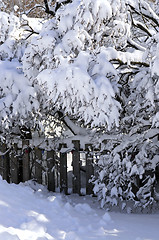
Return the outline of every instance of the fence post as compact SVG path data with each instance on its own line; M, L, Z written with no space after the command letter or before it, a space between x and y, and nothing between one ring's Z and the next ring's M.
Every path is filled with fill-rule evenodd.
M9 184L10 180L10 163L9 154L7 150L6 144L2 143L1 147L2 151L2 154L5 154L1 156L3 169L3 179L7 181Z
M47 159L48 175L48 190L51 191L55 192L55 168L54 170L55 166L55 157L54 152L52 149L51 151L47 151Z
M68 147L67 146L66 144L60 144L60 188L60 192L64 192L66 195L68 192L67 176L67 153L62 151L61 149L64 148Z
M85 145L86 155L86 194L88 195L93 194L93 185L90 181L91 177L94 173L93 164L93 156L91 154L92 145L91 144L87 144Z
M73 193L78 193L80 196L81 192L81 184L80 169L80 141L78 140L73 140L72 143L74 144L74 148L72 157L73 159L72 158L73 166Z
M11 155L10 166L11 182L17 184L19 183L19 162L18 155L17 144L15 144L14 143L13 148Z
M0 174L3 178L3 160L1 154L0 157ZM1 148L0 149L0 153L2 153Z
M2 142L0 142L0 174L2 177L3 179L3 155L1 154L3 154L2 150L3 152L2 147Z
M35 178L37 183L42 184L42 164L41 166L42 162L42 150L36 147L35 148Z
M30 180L30 161L29 146L29 140L22 140L22 152L23 150L22 162L23 168L22 166L23 170L23 182Z

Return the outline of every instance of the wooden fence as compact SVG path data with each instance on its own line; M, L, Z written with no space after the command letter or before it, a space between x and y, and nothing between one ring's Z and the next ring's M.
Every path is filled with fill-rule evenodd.
M18 148L16 143L11 149L7 149L5 144L0 144L0 174L7 182L16 184L27 181L31 179L35 180L37 183L41 184L46 185L49 191L57 192L55 191L63 192L66 194L72 193L76 193L80 195L86 194L88 195L93 194L93 186L90 180L92 175L94 175L96 160L94 153L92 152L92 148L91 144L86 144L84 149L80 149L80 141L76 140L72 141L74 147L71 152L67 153L67 145L60 143L58 151L52 150L48 151L36 147L30 148L29 140L22 140L22 148Z

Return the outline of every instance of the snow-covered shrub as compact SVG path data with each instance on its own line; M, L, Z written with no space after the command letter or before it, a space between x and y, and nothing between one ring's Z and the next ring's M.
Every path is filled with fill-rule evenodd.
M156 138L151 141L147 141L143 138L142 142L136 138L128 140L128 136L121 142L126 144L120 144L115 140L108 140L108 142L103 144L103 150L99 159L98 164L98 176L94 180L94 191L101 203L101 207L106 207L111 209L117 206L121 210L126 210L130 211L130 204L131 206L131 212L141 211L148 207L150 211L153 209L153 205L157 200L155 193L155 187L158 182L157 182L155 169L159 162L158 156L159 152L158 148L156 146L158 139ZM112 146L112 149L109 147Z
M26 35L25 29L21 27L20 19L12 14L8 14L4 12L0 12L0 71L1 75L0 82L0 128L2 132L6 135L11 132L17 131L16 126L27 125L35 125L36 121L36 116L40 117L39 112L39 106L38 97L35 89L24 75L22 69L21 59L23 55L24 50L29 41L25 40ZM32 26L36 21L38 29L38 20L32 20Z
M114 1L108 0L107 1L87 0L81 1L75 0L63 5L57 10L53 19L45 22L41 31L35 31L30 27L31 34L35 33L32 38L24 40L24 34L19 41L15 38L15 33L20 33L13 28L12 25L16 26L17 18L8 25L8 20L6 22L7 29L13 29L14 36L12 40L12 30L7 31L9 36L2 45L6 50L9 42L9 47L13 43L10 51L5 50L1 55L5 59L11 60L15 58L20 62L22 58L22 64L24 75L29 81L30 86L32 86L37 94L40 108L41 116L47 119L49 115L53 116L55 112L60 111L74 119L78 119L79 124L91 127L99 127L108 131L120 127L122 132L124 122L133 118L135 106L134 101L136 98L134 90L136 86L134 80L134 76L138 74L138 80L142 77L137 73L147 71L150 75L149 85L144 81L146 88L152 84L148 63L142 63L145 51L147 42L145 32L151 36L154 30L150 23L146 25L151 27L150 31L141 23L142 17L140 12L142 8L146 15L148 11L155 17L152 10L144 1L138 2L125 1L119 0ZM146 92L148 88L145 89L143 100L147 98L152 106L151 86L150 91ZM138 17L134 16L134 7L139 12ZM138 113L144 105L139 102ZM142 27L143 33L138 33ZM132 69L134 64L137 70ZM143 66L149 69L143 69ZM10 16L6 15L8 19Z
M110 1L82 1L80 2L76 0L57 10L55 19L51 20L45 24L41 32L37 38L33 39L31 43L26 50L23 59L23 68L25 76L38 88L49 103L54 108L63 110L65 114L78 117L79 121L84 121L85 125L96 126L102 126L107 125L108 130L115 126L119 126L119 118L120 104L116 97L118 90L118 72L109 60L109 56L113 54L113 49L107 47L109 40L116 37L112 36L107 39L102 35L106 35L105 28L109 33L112 26L112 16L114 14ZM118 28L113 30L118 33Z
M3 128L3 132L8 131L14 126L15 128L18 124L22 125L27 122L32 121L31 119L34 119L35 115L35 112L38 113L39 105L35 89L31 86L27 78L25 78L22 72L21 65L16 61L3 61L0 65L1 78L0 93L0 109L1 115L0 113L1 128Z
M12 14L8 14L4 12L0 12L0 56L1 60L5 59L9 59L10 60L19 55L19 47L21 47L21 45L20 41L19 43L18 41L20 38L20 34L21 36L22 32L20 29L20 23L19 18L15 16Z

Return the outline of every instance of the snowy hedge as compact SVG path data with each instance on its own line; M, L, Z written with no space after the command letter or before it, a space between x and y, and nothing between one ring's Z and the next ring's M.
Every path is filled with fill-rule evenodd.
M158 142L158 137L151 139L151 136L157 131L153 129L148 132L147 135L139 136L136 134L130 138L128 135L123 136L119 135L116 139L110 139L110 136L104 136L108 139L102 143L102 149L101 154L98 161L98 165L97 176L93 178L94 187L94 191L98 198L101 203L101 207L112 209L117 209L122 211L133 212L146 212L155 212L155 208L159 208L159 161L158 157L159 153ZM151 140L147 140L148 136Z

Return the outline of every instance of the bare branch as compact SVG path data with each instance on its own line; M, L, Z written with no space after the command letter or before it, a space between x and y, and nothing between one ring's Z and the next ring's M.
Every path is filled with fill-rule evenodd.
M55 12L63 5L67 4L73 1L71 0L67 0L60 2L61 3L57 2L56 1L55 8Z
M55 1L54 11L50 10L48 3L48 1L46 0L44 0L45 8L45 12L52 15L53 16L55 16L55 14L57 11L61 6L69 3L73 1L71 0L67 0L59 2L57 2Z
M26 15L28 15L33 11L38 8L42 8L45 9L45 7L40 5L36 5L30 9L28 10L30 11L27 11Z
M37 32L29 25L28 20L26 24L22 24L22 27L29 27L29 29L26 29L24 30L30 33L26 38L26 40L31 36L34 34L39 34L39 32Z
M133 26L134 26L140 29L146 33L151 37L152 37L152 35L149 31L147 27L146 27L141 23L138 21L133 21Z
M146 17L146 18L152 20L159 28L159 19L157 15L156 16L155 18L155 14L153 15L148 14L150 15L148 15L145 10L144 13L141 9L141 12L137 11L132 5L128 4L129 6L136 14Z
M55 12L50 10L48 5L48 1L46 0L44 0L45 8L45 12L53 16L55 16Z

